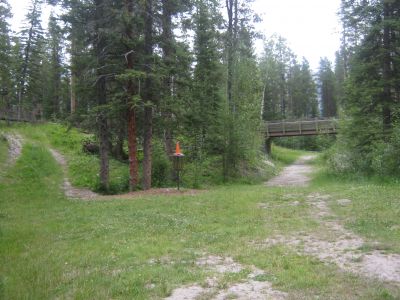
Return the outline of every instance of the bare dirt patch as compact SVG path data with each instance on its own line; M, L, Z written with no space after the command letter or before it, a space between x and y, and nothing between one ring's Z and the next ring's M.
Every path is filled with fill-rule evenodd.
M268 181L266 185L269 186L281 187L292 186L298 187L307 186L311 180L309 175L312 173L313 169L308 163L316 157L316 155L307 155L301 157L293 164L284 168L280 175L277 176Z
M328 195L324 195L315 193L308 196L308 202L313 208L313 217L320 222L325 230L311 235L298 233L294 236L284 236L278 235L266 241L267 246L271 246L279 244L284 244L292 248L300 254L307 254L313 256L326 263L333 263L343 270L355 273L364 276L379 279L385 281L400 283L400 255L394 254L386 254L379 251L373 251L369 253L363 253L360 249L364 244L364 240L359 236L344 228L335 217L333 213L330 209L327 202L332 198ZM346 205L349 202L345 201Z
M179 190L179 191L175 188L159 188L151 189L143 191L139 191L122 194L114 195L102 195L94 192L88 189L83 188L79 188L73 187L67 176L67 161L65 157L59 152L54 149L49 149L53 157L61 166L63 170L64 175L63 188L64 192L67 197L72 198L86 200L102 200L125 199L131 199L137 197L160 195L182 195L189 196L198 194L205 191L202 190L184 189Z
M252 266L251 267L251 273L249 274L247 279L242 282L235 283L223 289L219 289L218 286L221 274L232 273L238 273L247 268L246 267L236 262L230 257L223 257L211 255L207 255L198 259L195 263L197 265L205 268L211 272L217 273L217 275L213 277L208 277L203 285L197 284L180 287L176 289L172 292L171 296L166 298L168 300L210 299L217 300L232 299L253 300L262 299L281 300L287 298L287 293L274 290L271 283L266 281L258 281L254 279L258 276L265 274L264 271Z
M16 134L5 134L4 136L8 143L9 151L8 164L14 164L16 161L20 156L22 152L23 143L23 139L20 135Z
M69 180L67 176L67 162L65 158L62 154L57 151L53 149L49 149L53 157L61 166L64 174L63 189L66 196L70 198L87 199L93 199L100 196L99 194L93 192L88 189L85 189L73 187Z
M177 190L177 188L154 188L148 190L131 192L129 193L114 195L101 196L101 198L108 199L131 199L136 197L151 196L164 195L177 196L179 195L192 196L205 192L205 190L185 189Z
M278 291L272 289L271 283L267 282L263 282L251 280L243 283L237 283L218 293L213 299L217 300L234 299L239 299L243 300L247 299L252 300L263 300L268 299L275 300L286 299L287 295L286 293Z

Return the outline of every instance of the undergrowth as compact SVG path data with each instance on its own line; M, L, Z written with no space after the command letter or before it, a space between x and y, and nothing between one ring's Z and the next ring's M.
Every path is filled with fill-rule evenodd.
M191 153L188 153L184 160L184 168L181 174L181 183L184 188L207 188L211 186L226 184L255 184L266 181L277 174L283 166L292 163L301 155L308 152L287 149L273 145L272 155L270 159L260 152L254 162L238 166L239 174L233 178L224 178L222 171L222 155L215 155L205 156L191 160ZM6 130L14 130L21 133L28 139L55 148L67 157L68 165L68 175L72 184L77 187L89 188L94 191L99 191L99 160L98 155L89 154L84 152L82 146L84 141L90 140L95 142L95 136L81 131L75 128L69 128L63 125L54 123L31 125L14 125ZM152 182L154 187L168 187L176 185L176 174L173 170L172 162L165 154L163 143L155 138L153 146ZM115 194L128 192L129 177L128 162L122 162L115 159L110 159L110 193ZM140 150L138 154L140 167L143 155Z

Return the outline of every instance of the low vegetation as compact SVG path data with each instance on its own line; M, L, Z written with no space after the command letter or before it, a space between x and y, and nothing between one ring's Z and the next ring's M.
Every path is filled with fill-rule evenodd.
M77 129L54 123L32 125L16 125L7 130L16 131L22 134L25 139L59 150L67 158L68 164L68 175L73 186L88 188L94 191L99 191L99 160L98 155L86 153L83 149L84 141L98 142L92 134L85 133ZM224 183L224 178L220 168L221 160L220 156L208 156L201 159L194 158L189 148L186 153L185 166L181 175L183 186L189 188L205 188ZM294 162L299 156L305 152L274 146L274 154L272 162L266 163L260 153L260 160L254 163L252 168L242 171L243 175L233 182L250 183L255 183L267 180L279 172L282 166ZM162 187L175 186L172 163L165 154L163 146L160 142L155 141L153 149L153 183L155 187ZM128 181L129 175L128 162L112 159L110 163L110 193L115 194L128 192ZM139 156L139 161L144 157Z

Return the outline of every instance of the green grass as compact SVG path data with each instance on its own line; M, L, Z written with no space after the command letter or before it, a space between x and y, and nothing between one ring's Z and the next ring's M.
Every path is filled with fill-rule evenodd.
M97 156L84 153L82 149L82 141L86 139L94 139L93 135L81 132L74 128L69 129L65 126L53 123L46 123L33 125L18 124L14 125L10 128L5 128L4 130L18 131L24 138L36 143L40 142L44 145L52 147L59 151L66 156L68 163L68 175L71 181L74 186L88 188L92 190L97 191L99 187L99 160ZM110 187L111 193L119 193L127 191L129 175L128 170L128 165L110 158Z
M351 204L344 207L339 205L334 201L332 207L336 213L342 217L346 227L366 238L373 241L378 241L382 245L374 245L378 250L383 249L391 252L400 253L400 203L399 199L400 191L400 187L394 180L391 182L383 182L374 178L358 177L355 175L344 177L338 176L330 173L323 168L317 175L313 182L313 186L321 188L328 194L333 195L333 199L347 199L351 200Z
M349 198L353 199L351 207L338 207L332 201L332 207L348 226L356 231L367 240L394 241L387 251L398 253L398 232L386 228L399 225L396 195L400 188L364 182L358 183L338 180L320 173L310 188L267 188L263 185L234 185L217 187L193 196L147 196L131 199L84 202L66 199L61 190L62 172L46 148L52 139L42 126L39 133L29 128L16 129L30 139L24 147L22 156L15 165L7 169L0 183L0 299L160 299L169 295L174 288L187 284L202 283L210 274L193 262L205 254L228 256L247 266L254 265L267 273L256 280L272 282L275 289L289 292L293 299L400 299L399 287L363 278L341 271L334 265L326 265L313 258L296 254L283 245L268 248L258 247L269 237L277 234L290 235L300 231L313 232L320 229L319 224L309 217L310 209L306 201L307 195L312 192L329 193L333 199ZM246 279L248 270L235 274L222 276L221 285ZM74 158L76 152L71 152L54 142L53 146ZM289 206L294 197L301 203L297 206ZM379 210L379 215L369 222L369 216ZM379 202L379 195L387 200ZM260 209L260 202L268 207ZM148 289L149 284L154 284L154 288Z
M6 140L0 135L0 175L4 170L4 169L6 166L6 164L8 156L8 144Z
M267 189L262 186L236 186L222 187L194 196L165 197L161 196L145 197L139 199L90 202L72 201L66 200L59 189L62 179L61 171L46 149L37 145L29 144L24 147L23 154L0 185L2 241L0 245L1 267L1 289L4 299L44 299L55 298L100 299L118 298L125 299L155 299L167 296L174 287L187 283L202 282L208 274L193 263L195 259L207 253L234 257L237 261L264 269L268 280L273 282L276 288L306 297L319 294L322 298L353 299L365 298L379 299L383 293L398 295L397 291L378 283L373 283L339 271L333 266L326 266L315 260L292 253L283 247L260 249L253 245L278 232L284 233L316 229L316 223L306 218L307 206L303 205L288 208L281 205L288 202L283 189ZM228 282L245 278L247 273L240 273L231 278L227 276L224 280ZM261 210L257 207L260 202L271 204L271 209ZM151 283L155 284L154 290L145 287ZM303 189L294 192L304 193Z
M305 155L310 153L311 152L284 148L273 144L272 147L271 155L274 160L280 162L284 164L291 164L295 162L301 155Z

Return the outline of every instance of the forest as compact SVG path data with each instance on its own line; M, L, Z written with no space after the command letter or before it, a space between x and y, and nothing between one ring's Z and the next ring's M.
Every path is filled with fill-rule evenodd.
M129 163L129 191L165 185L171 176L171 159L176 141L180 141L188 166L195 166L200 177L209 172L217 174L220 182L226 182L255 173L263 156L264 138L262 131L265 121L325 118L340 119L340 134L336 137L305 137L276 139L275 144L310 150L330 149L325 152L326 162L334 172L387 176L400 176L400 126L398 122L400 111L400 35L399 0L342 0L339 14L342 24L342 42L334 63L322 57L318 71L311 70L307 59L298 57L281 36L264 37L254 26L261 19L251 8L251 1L237 0L140 0L111 1L107 0L31 0L22 28L18 33L10 30L11 8L7 0L0 0L0 84L2 91L1 110L32 112L37 119L67 124L95 134L94 143L99 146L99 191L110 191L110 158ZM41 16L44 5L57 7L58 14L51 13L46 30L42 28ZM264 49L261 55L256 55L255 44L256 39L264 39Z

